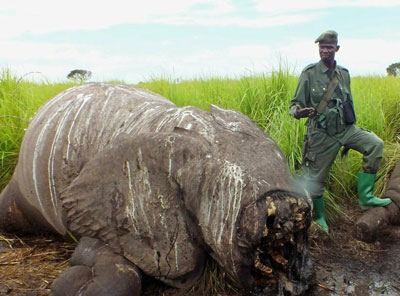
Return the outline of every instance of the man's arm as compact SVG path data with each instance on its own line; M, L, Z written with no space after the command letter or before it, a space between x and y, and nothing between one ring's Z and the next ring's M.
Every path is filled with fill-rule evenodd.
M308 117L311 117L315 115L315 110L310 104L309 95L310 91L309 82L306 71L303 71L300 76L295 95L290 104L290 115L297 119Z

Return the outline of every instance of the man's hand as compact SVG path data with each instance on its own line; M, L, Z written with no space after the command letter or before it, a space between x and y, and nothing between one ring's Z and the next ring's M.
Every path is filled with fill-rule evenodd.
M299 105L296 105L296 109L294 115L295 118L298 119L308 117L313 117L315 114L315 110L313 107L309 107L303 108Z

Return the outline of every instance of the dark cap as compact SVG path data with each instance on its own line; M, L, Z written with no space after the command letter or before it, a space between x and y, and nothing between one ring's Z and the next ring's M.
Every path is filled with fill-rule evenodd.
M316 43L335 44L335 46L338 42L338 33L332 30L328 30L320 35L315 41L315 43Z

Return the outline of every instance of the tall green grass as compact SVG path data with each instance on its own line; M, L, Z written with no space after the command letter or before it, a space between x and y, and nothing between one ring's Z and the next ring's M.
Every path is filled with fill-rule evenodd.
M279 69L275 72L236 79L218 78L201 79L186 81L178 81L171 79L155 79L139 85L163 95L179 105L193 105L207 110L210 103L240 111L251 118L261 128L275 140L286 157L290 169L296 174L301 165L303 140L305 132L305 119L295 120L289 114L289 104L294 94L299 77L293 75L284 69ZM400 158L400 100L400 79L391 77L366 76L368 77L354 77L351 82L358 120L356 125L374 132L385 142L385 151L375 190L377 195L384 195L389 175L394 166ZM357 175L362 169L362 154L351 150L345 158L338 156L332 168L325 194L329 219L342 218L347 215L346 210L349 206L357 207Z
M210 77L187 80L179 80L167 78L154 78L146 82L142 82L138 86L151 90L166 97L179 106L192 105L207 111L211 104L240 111L251 118L257 125L275 140L286 157L290 169L295 175L301 163L301 154L305 129L305 120L296 120L289 116L289 104L294 94L299 78L283 68L270 73L241 77L235 79L229 78ZM400 89L400 79L391 77L371 77L355 77L352 81L352 88L358 120L357 125L375 132L385 143L385 148L382 166L378 174L376 192L379 196L384 193L390 171L400 157ZM29 120L43 103L56 94L73 85L69 83L34 83L20 79L12 75L9 70L3 70L0 77L0 189L8 182L16 162L21 141ZM328 216L331 220L346 215L347 205L356 205L356 189L357 173L361 171L362 157L358 152L352 151L343 159L337 156L328 181L326 193Z
M43 103L56 94L73 85L70 83L58 83L54 84L46 82L40 83L33 83L13 75L9 69L3 69L0 73L0 190L7 184L14 170L18 157L19 149L23 136L31 118Z

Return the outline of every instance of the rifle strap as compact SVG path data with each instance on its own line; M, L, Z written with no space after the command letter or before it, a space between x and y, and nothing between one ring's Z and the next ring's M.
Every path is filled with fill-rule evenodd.
M326 93L325 92L318 106L317 107L317 112L318 114L322 114L325 110L327 106L329 101L332 97L335 89L338 84L339 80L335 71L334 74L328 86Z

